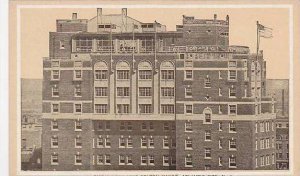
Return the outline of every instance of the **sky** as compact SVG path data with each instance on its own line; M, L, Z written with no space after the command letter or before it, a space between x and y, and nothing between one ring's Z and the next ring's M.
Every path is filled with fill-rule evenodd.
M267 63L267 78L272 79L289 79L289 13L288 9L278 8L248 8L244 9L236 8L217 8L213 9L203 8L153 8L128 8L128 16L136 19L142 22L154 22L155 20L167 26L167 30L175 31L176 25L182 24L182 16L185 15L201 19L213 19L214 14L217 14L217 18L225 20L227 13L230 17L229 36L229 41L230 45L241 45L250 47L251 52L256 53L256 20L262 24L273 29L273 38L269 39L261 38L260 50L264 50L264 56ZM43 57L49 56L49 32L55 32L56 28L56 19L71 19L73 11L78 13L78 18L83 19L90 19L96 16L96 8L82 8L78 9L64 8L45 8L41 9L37 8L27 8L21 10L21 78L42 78L42 65ZM103 8L103 14L117 14L121 13L121 9L107 9Z

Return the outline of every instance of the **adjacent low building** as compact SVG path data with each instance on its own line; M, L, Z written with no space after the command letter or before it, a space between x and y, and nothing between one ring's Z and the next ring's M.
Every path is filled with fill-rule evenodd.
M261 50L258 55L250 53L249 47L229 45L229 16L224 20L218 20L216 14L213 19L197 19L191 16L183 16L182 24L176 26L176 31L166 31L166 27L158 22L144 23L127 16L127 9L123 9L121 14L103 15L101 9L97 9L97 15L91 19L77 19L77 14L73 14L72 20L57 20L57 32L50 32L49 40L49 57L43 59L43 123L42 146L43 170L191 170L228 170L275 169L275 100L266 96L266 64Z

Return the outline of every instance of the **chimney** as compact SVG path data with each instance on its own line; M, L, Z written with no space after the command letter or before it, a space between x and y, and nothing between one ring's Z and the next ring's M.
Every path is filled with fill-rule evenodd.
M217 14L214 14L214 20L218 19L217 18Z
M226 16L226 20L229 24L229 15Z
M123 16L127 16L127 8L122 8L122 14Z
M76 20L77 18L77 13L72 13L72 20Z

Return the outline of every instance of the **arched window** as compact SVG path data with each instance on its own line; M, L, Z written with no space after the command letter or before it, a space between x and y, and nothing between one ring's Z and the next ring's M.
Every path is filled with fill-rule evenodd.
M205 120L204 118L204 123L212 123L211 114L212 116L212 110L211 109L207 107L207 109L206 107L203 111L204 116Z
M173 63L168 61L163 61L165 62L162 62L160 67L161 73L161 80L174 80L174 70L175 68Z
M140 62L138 66L139 74L139 79L144 80L151 80L152 78L152 69L153 71L151 64L148 62L146 61L142 61L144 62Z
M95 63L94 68L94 74L95 80L107 80L108 78L108 68L106 63L102 61L100 62Z
M117 79L120 80L129 80L130 67L128 63L124 61L119 61L121 62L118 62L116 66L117 74Z

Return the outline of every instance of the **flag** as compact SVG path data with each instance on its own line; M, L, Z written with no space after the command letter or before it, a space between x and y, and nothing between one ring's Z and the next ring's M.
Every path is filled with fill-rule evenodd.
M271 28L266 27L260 24L256 24L259 26L257 26L259 31L259 36L261 37L268 38L272 38L273 37L272 32L273 29Z

